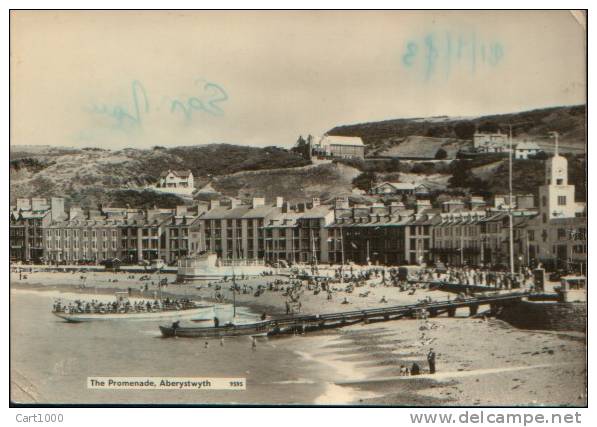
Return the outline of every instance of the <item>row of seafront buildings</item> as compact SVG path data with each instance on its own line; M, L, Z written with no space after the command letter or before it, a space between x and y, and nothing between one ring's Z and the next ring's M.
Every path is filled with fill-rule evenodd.
M10 216L10 259L16 261L75 263L80 262L97 262L117 258L126 264L160 259L172 264L181 257L205 250L215 252L222 261L310 263L345 263L391 265L428 263L440 261L455 265L508 265L510 214L513 222L513 243L517 266L533 265L539 262L580 270L586 267L586 206L574 201L574 186L567 184L567 160L558 155L547 160L545 185L539 188L538 196L495 197L491 204L479 197L471 197L466 200L450 200L435 208L426 199L418 199L413 207L397 202L350 205L348 198L338 198L328 205L315 199L292 206L279 197L269 203L262 198L254 198L245 204L231 199L225 204L218 201L169 209L98 208L85 211L73 206L66 213L64 199L19 199Z

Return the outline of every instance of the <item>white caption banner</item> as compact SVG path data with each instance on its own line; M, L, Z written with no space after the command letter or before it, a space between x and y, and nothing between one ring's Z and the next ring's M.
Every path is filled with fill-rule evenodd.
M221 378L199 377L87 377L87 388L90 389L130 390L128 389L143 390L246 390L246 378Z

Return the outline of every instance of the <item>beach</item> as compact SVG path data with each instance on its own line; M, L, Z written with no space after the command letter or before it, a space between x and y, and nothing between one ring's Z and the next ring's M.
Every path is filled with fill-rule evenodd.
M228 403L231 398L236 402L253 403L395 405L403 406L424 405L500 406L505 405L537 406L548 405L582 406L586 404L586 337L583 333L519 330L497 319L467 318L468 310L458 310L455 318L437 317L426 322L414 319L355 325L339 329L285 337L260 339L257 352L268 361L247 367L249 392L241 396L209 395L211 403ZM18 273L11 274L11 293L28 293L47 296L84 294L107 295L131 288L132 295L147 298L156 293L212 301L215 296L215 281L210 288L205 283L200 290L191 285L168 284L159 291L155 274L147 281L129 278L129 273L89 273L81 280L81 274L34 272L19 280ZM305 290L300 297L302 313L313 314L379 307L382 296L391 305L415 303L427 297L439 300L449 298L445 292L419 289L412 295L393 287L385 287L374 280L350 293L338 290L329 301L323 291L318 294ZM281 291L266 291L257 298L253 293L235 293L237 305L256 315L264 312L271 316L285 314L285 297ZM19 361L18 373L13 371L13 396L27 400L25 389L35 387L40 370L22 375L26 361ZM271 276L237 280L239 286L253 287L284 278ZM422 367L423 376L400 376L400 366L411 366L414 361ZM428 375L426 355L431 347L437 355L437 373ZM138 397L143 402L160 399L154 403L171 402L171 394L146 394ZM214 364L212 370L222 376L230 370L206 353L207 361ZM220 291L229 303L232 298L228 283L220 283ZM161 351L172 351L168 340L159 340ZM155 337L135 337L143 347ZM102 402L119 397L118 393L100 396ZM237 348L243 357L249 346L244 342ZM228 364L245 363L229 355ZM175 340L186 347L196 340ZM203 374L210 372L209 364L201 364ZM192 396L181 400L187 403L197 403ZM185 355L176 353L172 358L184 360ZM57 331L66 329L64 324L56 324ZM173 275L161 275L171 282ZM341 304L345 297L350 304ZM98 332L110 335L106 329ZM179 373L190 374L183 369ZM148 374L140 368L139 373ZM87 398L98 396L86 394Z

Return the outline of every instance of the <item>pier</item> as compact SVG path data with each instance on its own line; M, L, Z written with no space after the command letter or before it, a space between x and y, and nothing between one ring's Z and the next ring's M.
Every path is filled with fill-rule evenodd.
M436 317L442 314L446 314L450 317L454 317L457 309L468 307L470 316L477 315L480 305L489 305L492 312L496 311L498 307L514 303L529 295L529 292L512 292L512 293L484 296L471 297L444 301L414 304L371 309L359 310L317 315L290 316L270 320L271 334L281 333L304 332L322 329L342 327L358 323L369 323L393 320L404 318L415 318L425 309L430 317Z

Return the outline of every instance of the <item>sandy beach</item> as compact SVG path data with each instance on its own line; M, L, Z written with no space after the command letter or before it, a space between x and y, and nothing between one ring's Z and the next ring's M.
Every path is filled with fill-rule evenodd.
M510 405L533 406L551 405L586 406L586 338L584 333L521 330L495 319L466 318L468 311L463 309L455 318L441 317L431 319L428 323L413 319L352 326L336 330L270 340L270 345L282 343L304 359L306 364L317 364L327 382L326 390L314 403L322 404L347 403L370 405L436 405L493 406ZM131 288L134 296L148 297L157 291L157 274L144 282L129 277L129 273L89 273L83 281L80 274L35 272L20 280L17 273L11 274L11 288L36 291L49 290L74 293L107 294ZM323 291L317 295L306 289L301 296L302 312L316 314L374 307L380 307L380 298L385 297L388 305L415 303L428 296L439 300L449 298L445 292L419 289L413 296L392 287L384 287L375 280L365 286L355 288L352 294L338 289L330 302ZM285 298L280 291L266 291L257 298L251 293L236 295L236 303L270 315L285 314ZM196 290L194 286L170 284L163 289L164 294L213 300L216 283ZM410 366L416 361L423 369L423 376L399 376L401 365ZM437 371L433 376L427 373L426 355L431 347L437 355ZM238 280L239 285L255 286L276 280L274 276ZM220 283L222 295L230 301L229 283ZM161 275L173 282L174 275ZM350 304L341 304L345 297ZM289 381L304 381L298 377ZM368 292L367 297L358 297Z

